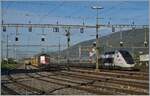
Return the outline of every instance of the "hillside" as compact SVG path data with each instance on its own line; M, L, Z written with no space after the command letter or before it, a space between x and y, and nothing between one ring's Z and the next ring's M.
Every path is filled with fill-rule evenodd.
M144 29L137 29L133 30L130 30L122 31L122 40L124 43L124 45L122 49L125 49L131 52L132 53L136 53L136 54L140 52L138 51L142 51L144 53L148 53L149 51L149 49L145 47L144 46L144 38L145 34ZM110 34L111 35L104 36L99 39L100 41L101 52L104 53L102 52L118 49L120 49L120 38L121 32L117 32ZM61 53L64 57L67 53L68 50L70 54L69 56L72 57L78 57L79 53L79 46L91 46L94 41L95 43L95 39L91 39L93 40L90 40L82 42L70 47L71 48L62 51ZM147 33L146 38L147 36L147 41L149 44L149 33L147 28ZM85 55L87 55L86 53ZM54 56L54 53L53 54Z

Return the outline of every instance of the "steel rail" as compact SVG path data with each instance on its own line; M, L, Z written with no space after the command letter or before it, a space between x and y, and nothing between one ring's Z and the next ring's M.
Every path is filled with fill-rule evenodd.
M1 89L5 90L8 94L7 95L10 95L11 94L11 95L20 95L19 93L10 88L8 88L7 86L4 85L4 84L1 84ZM2 93L1 95L3 95ZM5 95L6 95L6 94Z
M56 81L61 81L66 82L73 83L83 86L84 86L88 87L86 86L90 87L101 88L109 90L109 91L112 90L118 91L123 93L132 94L137 94L135 95L140 94L142 95L143 94L147 94L149 93L135 91L133 90L126 89L122 89L115 87L110 86L98 85L91 85L96 81L91 80L93 81L83 83L83 80L82 82L80 81L76 81L69 79L69 80L65 78L55 77L58 75L54 76L46 76L41 74L35 73L38 75L42 77L46 77L50 79L54 79ZM41 80L43 79L37 78L28 74L28 76L32 77L30 78L35 78L39 80L40 79ZM69 76L68 74L67 78Z
M100 72L97 72L86 70L75 69L71 69L71 71L76 72L86 73L91 74L98 75L111 76L118 78L128 78L140 80L147 80L150 78L148 76L142 75L128 74L126 73L128 72L122 73L108 72L102 72L104 71Z
M68 76L68 75L71 76L79 78L83 78L91 80L95 80L100 82L104 82L102 81L107 82L114 83L123 85L132 86L140 88L148 89L149 88L148 84L140 84L130 81L132 82L128 81L117 80L113 78L104 78L93 76L89 76L89 74L85 74L87 75L79 73L78 74L66 72L61 72L60 74Z
M23 88L27 90L32 92L33 93L44 94L45 92L45 91L32 87L25 84L21 83L17 81L16 82L16 78L15 80L9 73L7 76L9 80L10 80L17 86L21 88Z

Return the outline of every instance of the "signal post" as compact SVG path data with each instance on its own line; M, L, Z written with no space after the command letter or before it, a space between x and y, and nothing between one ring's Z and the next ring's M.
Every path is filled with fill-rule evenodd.
M95 6L93 6L92 9L96 9L97 14L96 19L96 67L95 71L98 72L99 70L99 62L100 64L99 59L99 54L100 56L99 51L100 51L99 40L98 32L99 24L98 20L99 18L98 13L99 9L103 9L103 7Z

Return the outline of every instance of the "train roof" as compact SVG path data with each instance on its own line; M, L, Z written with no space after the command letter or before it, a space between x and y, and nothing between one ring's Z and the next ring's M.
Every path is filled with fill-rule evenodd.
M115 52L116 51L112 51L108 52L103 53L105 54L114 54Z
M115 52L116 51L123 52L129 52L125 50L115 50L115 51L104 52L106 53L103 54L114 54Z
M45 53L41 53L37 55L35 56L51 56L49 54Z

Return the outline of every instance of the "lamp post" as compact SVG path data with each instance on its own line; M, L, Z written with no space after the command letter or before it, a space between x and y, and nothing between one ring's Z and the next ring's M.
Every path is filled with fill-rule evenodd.
M99 42L98 37L99 39L98 32L99 25L97 24L99 24L98 19L99 19L98 12L100 9L103 9L103 7L97 6L93 6L92 9L96 9L97 14L96 17L96 67L95 71L99 71L99 48L98 44Z

